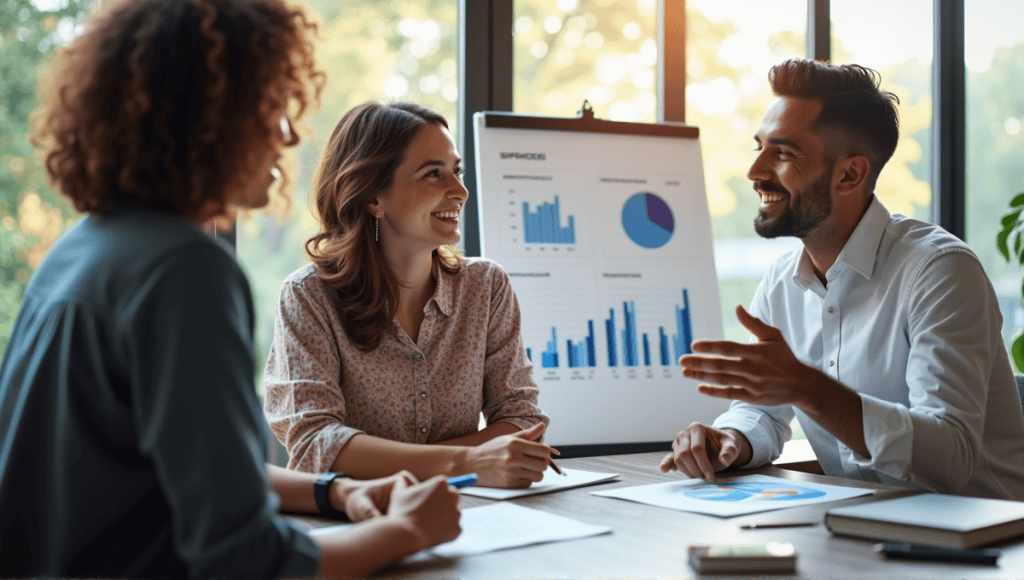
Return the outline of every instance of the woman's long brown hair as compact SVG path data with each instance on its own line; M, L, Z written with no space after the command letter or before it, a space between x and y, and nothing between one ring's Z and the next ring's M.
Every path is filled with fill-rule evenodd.
M367 207L373 198L390 187L407 146L420 128L430 122L448 128L446 120L433 110L413 103L399 101L387 104L371 102L356 107L344 115L335 128L319 165L314 182L317 209L322 230L307 241L306 248L320 277L327 286L336 290L338 311L344 331L357 348L367 352L376 349L391 326L397 311L400 287L398 281L375 239L375 223ZM432 255L435 271L458 273L464 260L456 247L442 245Z

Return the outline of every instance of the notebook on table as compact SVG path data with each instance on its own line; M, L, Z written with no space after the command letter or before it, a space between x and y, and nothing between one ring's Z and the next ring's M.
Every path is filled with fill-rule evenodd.
M826 512L825 524L832 533L871 539L905 542L955 548L982 546L1024 534L1024 502L967 497L929 493L833 509Z

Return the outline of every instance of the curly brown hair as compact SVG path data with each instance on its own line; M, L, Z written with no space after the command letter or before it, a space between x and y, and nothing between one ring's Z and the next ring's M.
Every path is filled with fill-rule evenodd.
M334 129L314 179L317 209L322 230L307 241L306 248L320 277L326 285L336 290L336 304L344 331L356 347L367 352L377 348L398 312L399 282L374 238L374 222L367 208L375 195L389 189L407 147L419 129L430 123L448 128L445 118L433 110L414 103L400 101L387 104L369 102L356 107L345 114ZM441 270L451 274L459 272L464 260L459 250L453 246L442 245L432 253L434 272Z
M126 0L96 14L85 32L64 49L40 83L40 106L35 115L34 145L45 150L45 167L54 185L81 212L103 214L113 202L166 210L197 220L211 205L224 212L227 187L251 167L253 151L261 144L270 143L277 120L268 117L285 106L285 119L292 125L319 99L326 76L315 67L313 41L317 27L301 8L287 5L281 0ZM294 146L300 140L293 131L283 145Z

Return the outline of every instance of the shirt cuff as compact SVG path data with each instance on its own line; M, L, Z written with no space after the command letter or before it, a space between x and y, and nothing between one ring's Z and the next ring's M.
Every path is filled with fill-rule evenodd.
M320 428L303 452L296 454L290 454L288 469L313 473L321 473L332 470L337 457L342 449L351 439L355 434L366 433L361 430L345 426L339 423L331 423Z
M766 413L751 409L750 411L733 408L716 418L712 426L718 429L733 429L743 434L746 438L751 448L751 460L746 464L741 466L733 465L735 469L755 468L769 463L781 455L781 444L778 450L773 449L770 443L769 426L761 422L771 422L771 420ZM788 439L792 432L786 432L784 439Z
M286 527L290 533L288 540L291 549L283 562L278 574L278 578L311 578L315 576L318 570L321 558L321 554L318 546L309 535L290 522L285 522Z
M908 408L901 404L887 401L861 393L860 394L862 404L863 434L871 458L863 457L846 446L846 460L853 465L873 470L903 481L912 481L909 469L912 460L913 440L913 425Z

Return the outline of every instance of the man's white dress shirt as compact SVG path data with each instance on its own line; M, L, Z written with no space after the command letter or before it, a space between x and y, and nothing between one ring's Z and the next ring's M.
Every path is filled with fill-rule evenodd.
M859 393L863 410L863 433L871 457L862 457L791 405L754 406L737 401L713 423L716 428L734 428L746 435L753 449L750 468L776 459L791 434L789 423L795 413L826 475L923 488L941 493L1024 500L1024 415L1000 329L1002 320L994 290L978 259L966 244L937 226L898 215L892 216L878 200L874 199L833 265L826 273L827 286L816 277L805 249L790 252L773 263L754 294L750 313L780 330L797 358Z

